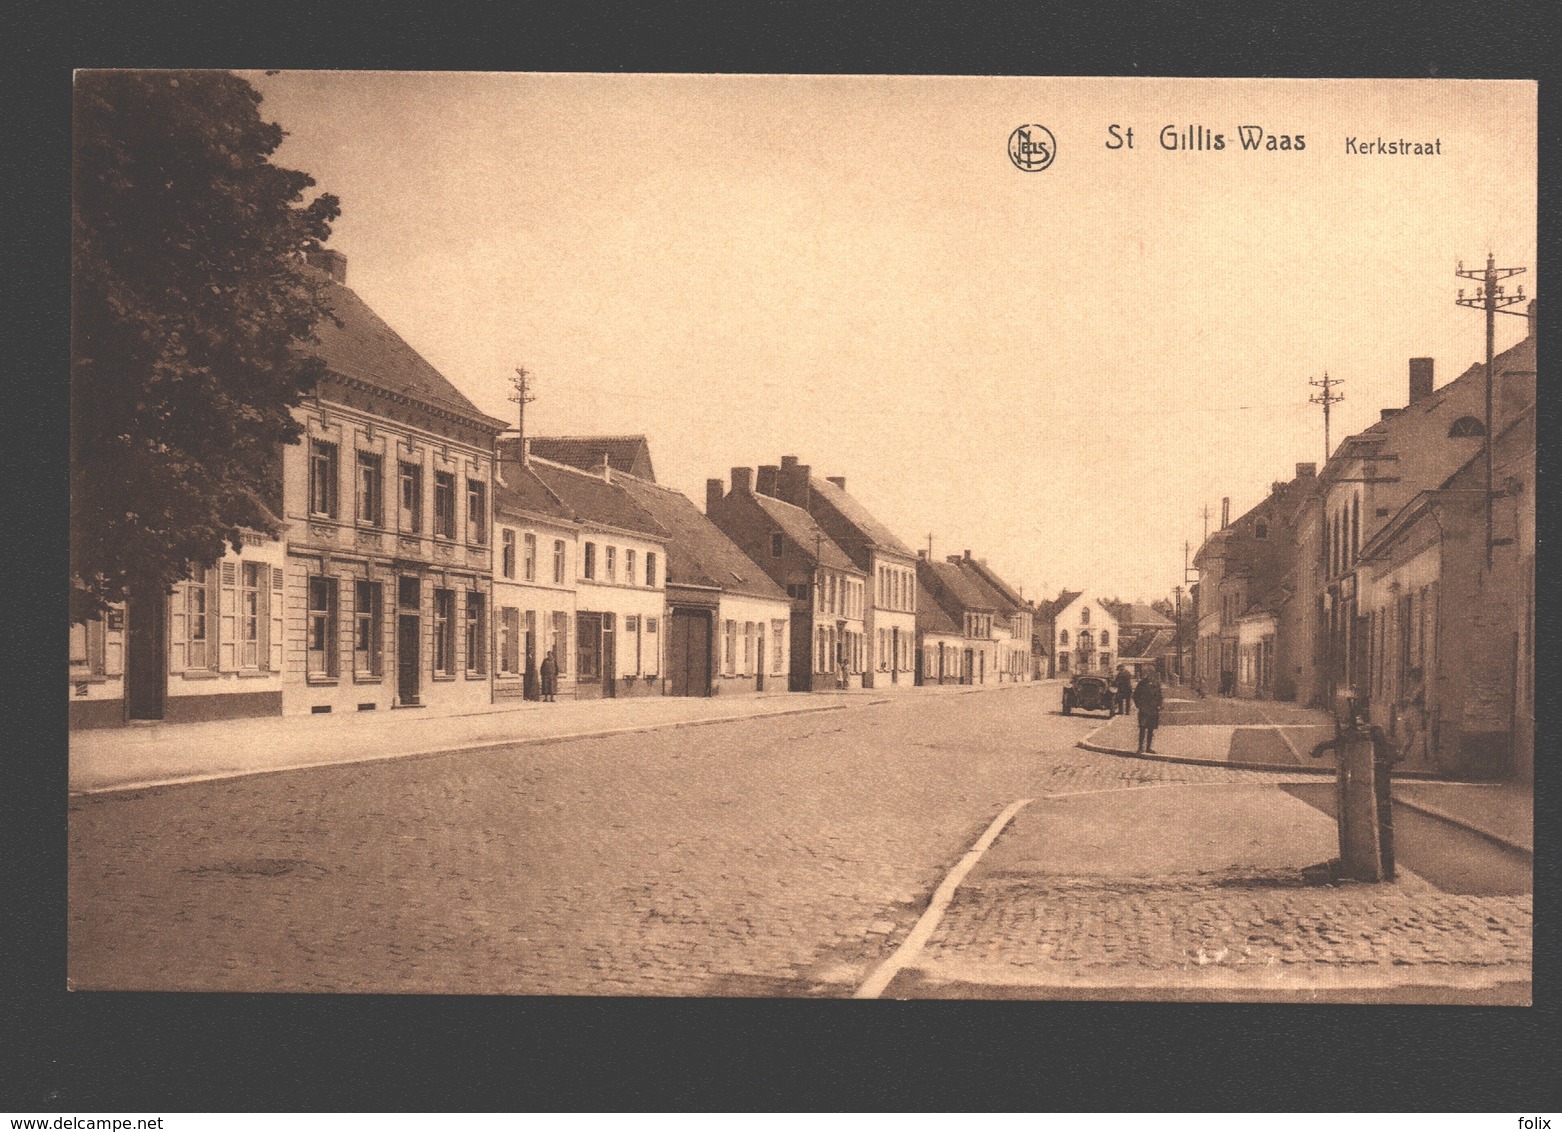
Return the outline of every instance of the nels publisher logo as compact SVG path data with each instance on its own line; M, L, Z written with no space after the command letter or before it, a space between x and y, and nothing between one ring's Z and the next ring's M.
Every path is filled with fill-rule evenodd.
M1008 138L1008 154L1015 167L1025 172L1035 172L1044 170L1052 164L1056 151L1055 139L1047 127L1037 124L1028 124L1016 128Z

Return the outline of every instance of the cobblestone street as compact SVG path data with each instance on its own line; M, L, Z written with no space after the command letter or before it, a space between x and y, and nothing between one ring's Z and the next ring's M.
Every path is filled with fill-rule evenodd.
M906 937L944 876L1003 808L1018 798L1160 786L1284 782L1277 774L1119 759L1070 746L1097 722L1056 715L1056 688L1024 686L971 694L855 702L845 711L278 774L72 799L70 827L70 980L78 988L641 995L848 995ZM1505 963L1529 947L1529 898L1492 901L1393 890L1374 896L1169 874L1129 887L1049 877L962 889L929 954L983 956L1032 972L1058 962L1176 971L1206 963L1379 962L1385 943L1355 923L1359 917L1416 941L1416 963Z

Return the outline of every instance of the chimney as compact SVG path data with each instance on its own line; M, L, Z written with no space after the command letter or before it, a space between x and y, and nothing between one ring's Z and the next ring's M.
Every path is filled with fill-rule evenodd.
M925 549L919 549L917 553L919 560L925 562L929 560L929 552Z
M1223 497L1221 505L1221 529L1228 527L1230 522L1230 497Z
M811 466L800 464L795 456L784 456L778 471L776 497L805 510L809 508L811 492L810 488Z
M779 469L777 465L762 465L757 468L756 492L770 497L777 497L777 488Z
M1535 300L1531 299L1526 308L1527 326L1527 336L1531 338L1535 338L1537 330Z
M326 272L336 282L345 285L347 257L339 251L327 248L306 252L306 262Z
M612 483L611 474L612 471L607 452L604 451L601 455L601 462L597 470L606 483Z
M753 469L748 467L733 467L731 471L732 490L734 494L749 495L753 494Z
M1278 494L1284 490L1287 485L1282 481L1273 481L1271 485L1271 494L1273 495Z
M1299 479L1308 479L1316 477L1317 471L1317 465L1313 462L1305 462L1295 464L1295 476Z
M827 477L829 482L835 485L842 491L846 491L846 481L844 476L833 476Z
M718 478L708 478L706 482L706 514L710 515L715 508L720 504L724 496L724 481Z
M1413 404L1432 394L1434 381L1434 359L1429 357L1409 358L1409 403Z
M1385 421L1395 416L1403 410L1395 408L1385 408L1380 410L1380 421Z
M949 563L958 565L962 563L963 559L958 555L948 555L945 560Z

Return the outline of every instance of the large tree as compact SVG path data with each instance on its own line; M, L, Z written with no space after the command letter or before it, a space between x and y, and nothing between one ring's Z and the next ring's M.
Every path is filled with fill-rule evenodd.
M290 412L316 384L323 364L304 349L318 320L328 316L322 279L304 267L303 255L329 236L339 201L328 193L303 202L313 178L270 161L285 134L259 114L261 96L245 79L224 72L87 71L76 78L74 112L72 399L71 444L73 620L88 616L144 587L158 592L241 543L243 530L279 533L281 444L297 443L301 430Z

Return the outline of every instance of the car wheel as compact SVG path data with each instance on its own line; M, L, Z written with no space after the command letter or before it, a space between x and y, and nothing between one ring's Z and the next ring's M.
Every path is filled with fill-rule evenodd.
M1072 706L1069 700L1065 698L1062 707L1062 713L1065 715L1070 715L1072 710Z

